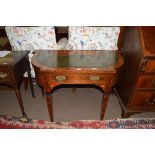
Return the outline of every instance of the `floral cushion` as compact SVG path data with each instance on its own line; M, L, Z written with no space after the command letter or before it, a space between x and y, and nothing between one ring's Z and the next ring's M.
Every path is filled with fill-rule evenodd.
M72 26L70 27L69 28L69 36L67 48L69 50L117 50L117 44L119 36L120 30L120 28L118 27L90 27L76 26Z
M13 50L29 50L32 52L35 50L43 49L48 50L57 49L56 37L55 36L55 31L54 27L6 27L5 29L11 45Z

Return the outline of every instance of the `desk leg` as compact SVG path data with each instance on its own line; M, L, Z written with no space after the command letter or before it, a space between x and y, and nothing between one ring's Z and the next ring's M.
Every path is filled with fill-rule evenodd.
M41 85L40 89L41 87L41 91L43 97L44 95L44 89Z
M23 117L27 117L25 112L22 99L21 95L20 90L18 90L16 89L15 91L18 101L20 107L22 112Z
M102 101L101 112L100 120L103 120L104 118L104 117L108 103L109 97L109 93L105 92L103 95Z
M52 95L51 97L50 93L46 93L46 100L49 114L51 122L53 122L53 108Z
M29 83L31 91L32 97L35 97L34 92L32 80L31 73L29 71L28 74Z

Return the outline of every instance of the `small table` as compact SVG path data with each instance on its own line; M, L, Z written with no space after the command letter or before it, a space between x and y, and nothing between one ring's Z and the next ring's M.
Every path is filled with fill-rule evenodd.
M32 59L32 63L35 70L37 82L43 87L46 94L46 98L48 110L51 122L52 120L53 122L53 110L52 99L50 93L56 86L63 84L92 84L100 87L104 92L101 110L101 114L100 119L103 120L107 105L110 92L111 92L111 87L115 85L118 79L118 75L120 68L123 64L124 63L123 59L120 54L119 55L117 51L81 51L68 50L64 51L57 51L39 50L41 51L36 51L36 52Z
M32 95L34 98L34 94L32 82L30 71L31 71L28 56L29 51L12 51L12 52L5 56L6 57L0 58L0 86L8 86L14 89L19 103L19 105L21 109L23 116L26 117L26 113L25 112L21 95L20 91L20 87L21 79L26 71L28 73L28 77L30 85Z

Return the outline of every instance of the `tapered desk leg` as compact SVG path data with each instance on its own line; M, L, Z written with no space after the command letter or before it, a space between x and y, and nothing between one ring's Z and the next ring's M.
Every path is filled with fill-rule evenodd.
M21 95L20 90L18 90L16 89L15 91L18 101L20 107L22 112L23 117L27 117L26 113L25 112L22 99Z
M108 103L109 97L109 93L106 93L106 91L103 95L102 101L101 112L100 120L103 120L105 115L106 110Z
M53 108L52 95L51 97L50 93L46 93L46 100L49 114L51 122L53 122Z
M32 80L31 73L29 71L28 74L29 83L31 91L32 97L35 97L34 92Z

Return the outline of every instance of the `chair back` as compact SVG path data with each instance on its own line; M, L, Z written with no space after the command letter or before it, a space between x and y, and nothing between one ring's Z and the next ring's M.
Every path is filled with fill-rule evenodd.
M6 32L13 50L30 50L30 52L33 52L35 50L41 50L39 49L46 50L50 50L57 49L56 37L55 36L55 31L54 27L21 27L7 26L9 27L5 27Z
M122 27L96 27L78 26L70 26L68 30L69 35L68 39L68 43L67 48L69 50L117 50L120 48L122 39L122 32L124 28Z

